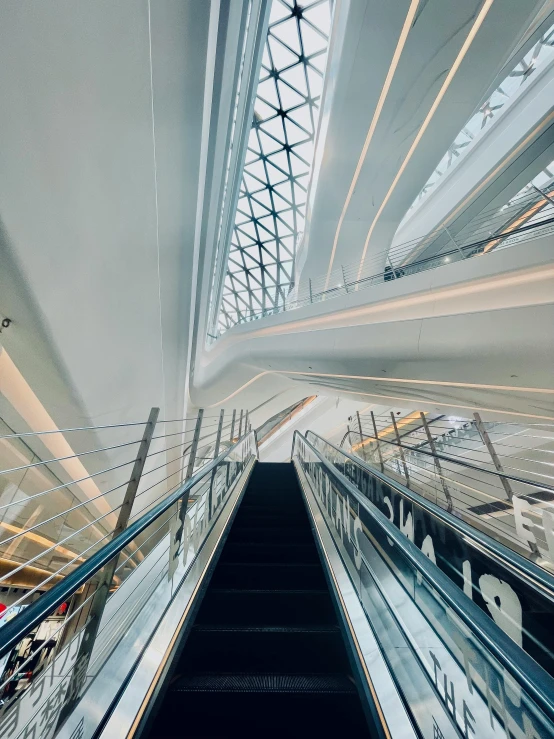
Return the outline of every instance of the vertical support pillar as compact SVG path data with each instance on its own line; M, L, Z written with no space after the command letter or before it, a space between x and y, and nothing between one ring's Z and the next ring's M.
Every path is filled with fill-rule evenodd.
M513 496L513 491L511 486L509 480L501 475L504 471L497 454L482 421L479 413L475 412L474 417L478 432L491 457L496 470L500 473L500 479L506 493L508 499L511 503Z
M400 437L397 426L395 417L393 412L391 410L391 417L394 428L401 459L403 464L407 484L409 487L409 475L408 470Z
M308 281L309 283L309 289L310 303L313 303L313 298L312 285L312 281L310 277Z
M360 438L360 447L361 453L360 455L364 461L366 461L366 457L364 445L364 437L363 437L361 421L359 411L356 411L359 432Z
M106 564L102 571L89 609L88 618L79 647L68 689L66 693L67 699L60 712L56 728L60 727L73 710L80 698L80 693L85 681L88 666L101 620L113 581L119 556L117 555ZM147 422L124 497L112 535L112 539L121 533L127 526L140 481L158 417L160 408L152 408Z
M231 426L230 435L230 439L229 439L232 445L234 438L234 434L236 415L236 409L233 409L232 416Z
M447 508L448 512L452 512L453 508L453 503L451 495L442 471L442 467L439 458L435 455L437 455L435 443L431 433L424 413L420 412L421 419L426 433L427 438L434 460L435 467L441 482L442 487L447 503Z
M381 467L381 471L384 472L384 462L381 449L375 417L373 411L371 411L371 418L375 436L376 444L377 449Z

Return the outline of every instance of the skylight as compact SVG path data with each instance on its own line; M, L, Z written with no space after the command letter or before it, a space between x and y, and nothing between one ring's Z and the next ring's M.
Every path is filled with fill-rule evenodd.
M325 69L331 20L331 0L273 0L267 37L254 106L254 112L231 243L218 324L219 333L242 321L251 319L262 311L282 306L291 287L297 237L303 232L308 184Z

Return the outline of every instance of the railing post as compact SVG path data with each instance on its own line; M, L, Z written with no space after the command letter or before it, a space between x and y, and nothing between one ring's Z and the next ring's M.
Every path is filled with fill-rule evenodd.
M234 438L234 434L236 415L236 409L233 409L232 416L231 428L230 433L230 442L233 443Z
M241 409L240 414L239 426L238 433L238 439L240 439L242 435L242 429L243 417L244 413L243 409Z
M310 277L308 281L309 283L309 287L310 303L313 303L313 298L312 285L312 281Z
M118 555L105 565L101 574L90 606L87 623L84 628L68 689L66 693L67 699L60 712L57 727L58 729L73 710L80 698L80 693L85 681L88 666L101 620L113 581L119 557ZM112 538L120 534L127 526L155 428L159 413L159 408L152 408L147 422L120 510Z
M245 425L244 430L245 434L248 432L249 416L248 410L247 409L245 416Z
M345 288L346 293L348 294L349 292L347 284L346 279L344 268L344 265L341 264L341 268L343 280L343 284Z
M380 440L379 440L375 417L373 411L370 412L375 436L377 449L380 462L381 470L383 473L385 467L380 444Z
M479 413L475 412L474 417L477 429L479 434L491 457L496 469L500 474L500 479L509 500L511 503L513 496L513 491L509 481L501 475L504 471L497 454L482 421Z
M554 200L550 195L539 188L536 185L532 184L533 189L553 205L554 205Z
M401 441L397 426L395 417L393 412L390 413L395 432L396 437L399 448L400 456L402 460L405 475L407 484L409 487L409 475L407 466L404 454L404 451L401 445Z
M364 444L364 439L363 437L361 421L359 411L356 411L359 432L360 438L360 443L361 455L363 460L366 461L366 458Z
M214 448L214 454L213 458L216 459L219 454L222 432L224 416L224 408L220 412L219 420ZM214 469L211 474L210 488L209 491L208 504L209 518L211 518L212 514L213 487L217 471L218 470Z
M170 581L175 573L178 564L178 557L180 545L183 537L189 496L187 494L181 501L180 506L176 502L177 514L171 516L168 578ZM187 467L183 482L186 482L193 474L200 436L204 410L201 408L198 412L192 442L190 446Z
M434 456L434 462L438 476L439 476L443 490L447 503L447 511L452 513L453 507L453 501L448 487L444 478L440 461L436 455L437 454L434 440L431 433L424 413L420 412L421 419L426 433L427 438L431 451Z
M189 479L193 474L200 435L203 417L204 409L200 408L198 412L194 433L189 456L185 481Z
M451 240L455 247L460 253L463 259L467 258L466 257L466 256L459 245L457 243L452 236L449 230L445 225L444 228L450 240ZM436 255L439 256L441 255Z

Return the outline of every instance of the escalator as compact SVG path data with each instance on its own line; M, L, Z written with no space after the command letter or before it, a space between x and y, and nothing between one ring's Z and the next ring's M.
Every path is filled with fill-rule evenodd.
M258 464L255 435L251 430L144 513L0 629L0 661L14 655L29 665L28 640L59 606L73 597L73 610L63 624L64 637L52 658L31 676L18 677L19 691L0 707L0 739L96 739L353 736L386 739L548 739L554 735L554 646L547 626L554 612L554 577L313 432L294 435L291 464ZM101 611L97 609L105 565L114 566L118 581Z
M175 668L164 698L147 735L151 739L175 737L326 736L347 732L360 737L375 735L369 731L341 627L324 574L299 486L292 464L265 464L256 466Z

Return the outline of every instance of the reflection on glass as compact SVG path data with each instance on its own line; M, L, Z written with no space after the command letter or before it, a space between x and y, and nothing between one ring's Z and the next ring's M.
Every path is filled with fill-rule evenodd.
M479 635L437 590L402 544L402 534L384 523L383 514L361 505L339 478L323 464L320 458L305 440L297 434L294 451L311 485L324 518L339 550L395 682L415 725L423 737L551 737L554 727L543 711L485 645ZM410 516L406 516L405 526L410 527Z

